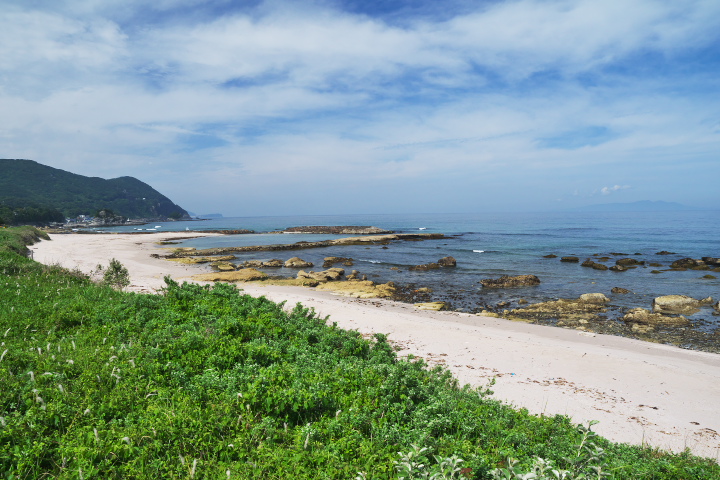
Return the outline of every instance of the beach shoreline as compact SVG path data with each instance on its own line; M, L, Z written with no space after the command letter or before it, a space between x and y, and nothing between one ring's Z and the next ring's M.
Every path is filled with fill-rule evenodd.
M462 385L485 386L494 377L494 397L536 414L551 415L568 415L577 423L600 420L593 430L613 441L645 445L678 452L689 448L694 454L717 460L720 454L720 414L713 405L720 396L720 355L617 337L462 313L421 311L408 304L377 299L354 299L301 287L287 287L257 284L239 284L245 293L292 305L300 303L343 328L356 330L363 334L384 333L398 347L401 357L411 354L448 368ZM210 234L189 232L135 234L51 235L51 241L43 241L31 247L35 260L45 264L56 264L88 273L115 257L129 270L131 281L130 291L153 294L163 287L166 274L178 282L192 281L191 276L211 270L208 266L181 264L150 256L164 251L155 242L175 237L206 236Z

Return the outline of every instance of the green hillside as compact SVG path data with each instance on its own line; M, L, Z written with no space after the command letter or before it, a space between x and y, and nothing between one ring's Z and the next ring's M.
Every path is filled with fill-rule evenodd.
M148 185L132 177L122 177L108 180L96 177L88 177L43 165L31 160L9 159L0 159L0 209L17 211L18 209L31 207L57 210L67 217L74 217L84 214L94 215L99 210L108 209L119 215L131 218L179 218L189 216L186 211Z

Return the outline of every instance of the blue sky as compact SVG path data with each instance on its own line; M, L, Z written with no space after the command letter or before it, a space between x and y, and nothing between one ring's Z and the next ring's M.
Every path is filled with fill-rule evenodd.
M240 216L308 214L512 211L556 210L601 203L659 200L720 209L720 1L606 0L445 0L320 0L316 1L246 0L0 0L0 112L0 158L26 158L80 174L110 178L129 175L147 182L190 211Z

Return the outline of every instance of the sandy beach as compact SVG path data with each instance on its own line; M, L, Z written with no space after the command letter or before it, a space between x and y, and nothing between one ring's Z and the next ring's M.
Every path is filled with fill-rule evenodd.
M381 300L359 300L301 287L282 287L243 283L240 288L252 295L263 295L274 301L300 302L344 328L357 330L363 334L384 333L401 348L398 354L422 356L430 363L444 365L462 382L481 387L495 377L494 397L537 414L570 416L576 424L598 419L594 430L613 441L645 445L678 452L688 448L696 455L718 459L720 454L720 412L715 405L720 395L720 355L688 350L629 339L453 312L426 312L409 305ZM99 264L106 265L114 257L128 268L131 278L130 291L153 293L163 286L166 275L181 282L198 273L209 271L207 266L185 265L151 257L151 253L162 253L156 242L174 237L208 236L186 232L145 234L79 234L51 235L51 241L43 241L31 247L35 259L46 264L59 264L67 268L90 272Z

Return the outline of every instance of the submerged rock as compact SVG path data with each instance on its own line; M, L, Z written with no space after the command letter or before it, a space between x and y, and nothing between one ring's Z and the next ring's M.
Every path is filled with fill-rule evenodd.
M551 259L556 258L557 258L557 255L553 254L547 254L549 255L544 255L543 258Z
M413 266L408 269L411 271L425 271L433 269L437 269L440 268L440 265L436 263L427 263L429 264L424 264Z
M518 287L539 285L541 282L536 275L526 275L511 276L505 275L497 279L484 279L479 282L486 288L499 288Z
M632 266L643 265L646 263L643 261L639 261L635 259L631 258L624 258L616 260L616 265L625 267Z
M672 255L676 254L675 252L663 251L665 250L658 252L657 251L656 255Z
M627 289L620 287L613 287L611 290L612 293L619 294L626 294L631 293L631 291Z
M616 272L623 272L628 270L628 268L624 266L620 265L614 265L609 268L609 270Z
M579 263L579 258L575 256L563 256L565 257L561 257L561 262L572 263Z

